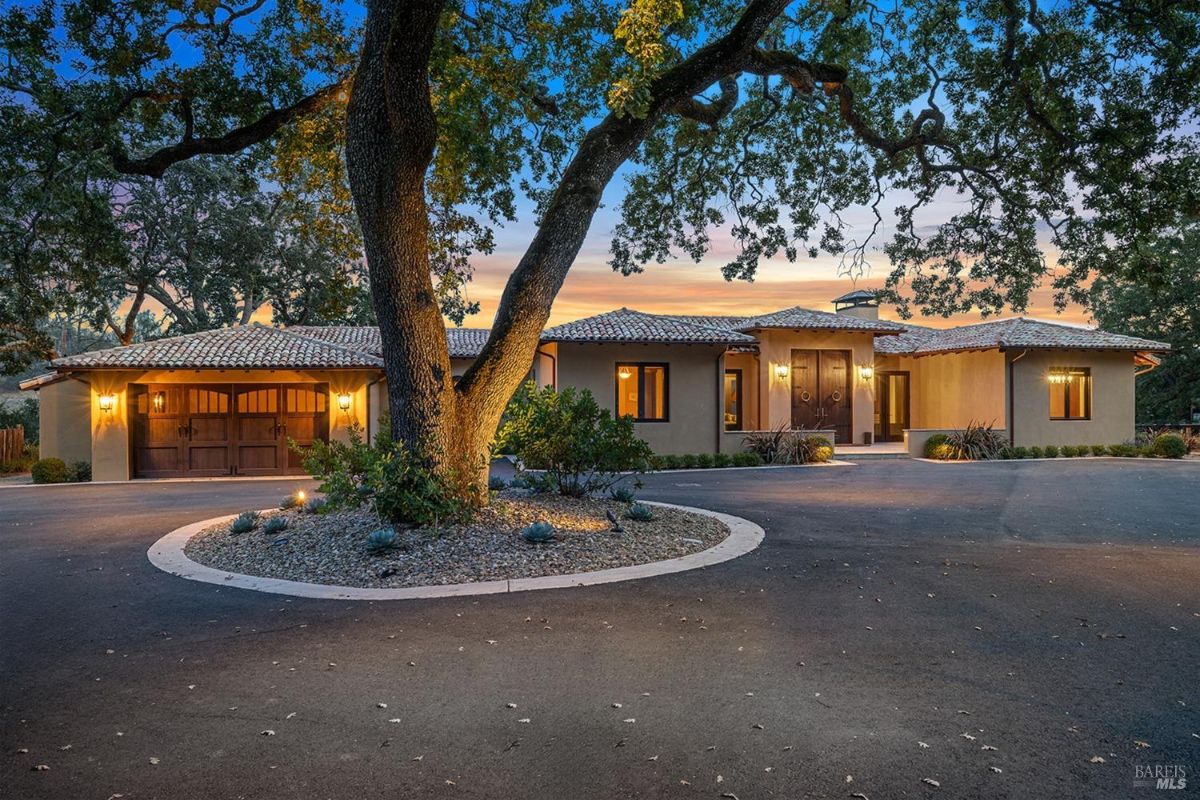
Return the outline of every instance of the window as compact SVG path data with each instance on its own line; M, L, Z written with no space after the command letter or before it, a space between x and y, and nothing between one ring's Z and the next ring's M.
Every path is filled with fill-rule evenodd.
M727 369L724 374L724 426L726 431L738 431L743 429L743 410L742 369Z
M616 376L617 412L619 416L630 415L637 421L668 421L668 408L667 365L659 363L624 363L616 365Z
M1063 367L1050 368L1049 377L1050 420L1083 420L1090 419L1091 391L1091 376L1089 368Z

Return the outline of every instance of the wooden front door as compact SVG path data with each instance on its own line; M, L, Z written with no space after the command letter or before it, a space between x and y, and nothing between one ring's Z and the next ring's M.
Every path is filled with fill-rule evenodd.
M277 475L303 472L300 457L288 451L289 438L306 447L318 439L328 441L328 387L323 384L216 384L136 385L129 386L129 407L133 478L193 477L240 475Z
M852 402L850 387L851 351L842 350L796 349L791 352L792 404L792 428L797 429L813 429L832 430L837 443L850 443L852 436Z

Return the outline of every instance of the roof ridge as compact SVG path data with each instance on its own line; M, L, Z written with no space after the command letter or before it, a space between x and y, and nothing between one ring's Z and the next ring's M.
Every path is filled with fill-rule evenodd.
M368 351L350 347L303 334L294 332L284 328L269 326L261 326L267 329L308 342L339 351L361 356L365 355L375 359L382 365L384 361L380 357Z

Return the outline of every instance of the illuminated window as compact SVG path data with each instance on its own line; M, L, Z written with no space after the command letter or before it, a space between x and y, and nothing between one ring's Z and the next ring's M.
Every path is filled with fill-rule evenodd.
M724 385L723 389L724 401L724 425L726 430L735 431L743 429L743 408L742 369L727 369L724 374Z
M1057 367L1050 369L1048 378L1049 384L1050 420L1083 420L1090 419L1091 403L1091 376L1089 368Z
M615 377L617 401L617 412L619 416L631 416L636 421L668 421L668 406L667 365L659 363L617 363Z

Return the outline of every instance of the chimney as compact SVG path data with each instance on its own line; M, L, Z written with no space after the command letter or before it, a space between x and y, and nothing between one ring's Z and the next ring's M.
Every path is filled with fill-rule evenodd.
M879 318L878 311L878 305L874 291L864 290L854 290L833 300L835 313L867 319L877 320Z

